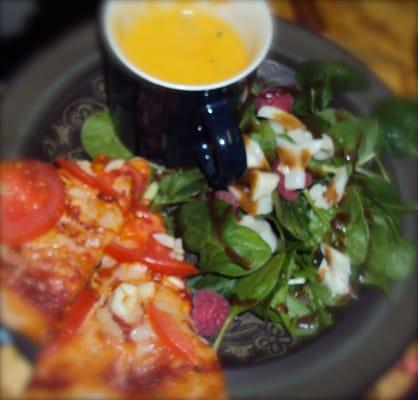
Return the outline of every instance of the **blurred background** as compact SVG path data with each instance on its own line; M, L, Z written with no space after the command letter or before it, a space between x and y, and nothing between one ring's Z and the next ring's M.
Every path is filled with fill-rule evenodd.
M417 75L418 48L417 43L418 15L418 0L269 0L273 12L280 17L293 21L324 36L337 43L359 58L397 94L417 99L418 90ZM0 94L5 93L10 79L26 61L37 56L41 50L67 32L96 17L99 0L72 1L68 0L0 0L0 39L2 51L2 61L0 65ZM369 399L388 399L415 398L417 391L417 370L418 346L416 340L407 349L396 364L386 372L364 396Z

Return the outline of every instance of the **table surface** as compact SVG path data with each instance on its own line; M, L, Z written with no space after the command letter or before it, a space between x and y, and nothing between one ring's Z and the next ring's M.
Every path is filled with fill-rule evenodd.
M268 0L274 13L281 17L298 23L324 36L345 48L362 61L388 85L394 93L416 99L418 94L417 75L417 52L418 0ZM83 2L58 2L54 0L24 0L33 5L35 12L23 32L11 37L1 38L4 59L9 62L0 64L0 94L7 90L8 77L13 74L17 67L60 34L84 20L93 18L96 13L96 7L99 0L90 0ZM414 398L417 393L418 340L410 344L398 362L383 375L365 395L365 399L383 400L388 399ZM2 6L9 1L9 5L15 0L5 0Z

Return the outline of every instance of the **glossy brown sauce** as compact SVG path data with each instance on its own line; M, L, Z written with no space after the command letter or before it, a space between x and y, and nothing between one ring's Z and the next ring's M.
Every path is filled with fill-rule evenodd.
M332 205L336 205L338 203L339 199L339 195L337 192L336 187L334 182L332 182L327 188L325 192L323 194L324 198Z
M240 193L239 204L240 202L240 207L246 212L251 215L255 215L257 211L257 203L253 201L250 199L249 188L244 185L243 185L236 183L232 185L234 189Z
M295 154L287 149L282 147L277 147L277 153L281 163L287 166L291 169L297 167L304 169L307 167L311 159L311 154L308 149L303 149L299 154Z

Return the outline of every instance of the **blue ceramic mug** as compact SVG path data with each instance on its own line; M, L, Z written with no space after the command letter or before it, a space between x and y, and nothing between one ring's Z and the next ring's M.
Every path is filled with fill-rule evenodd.
M199 165L212 185L221 187L240 177L246 169L246 155L241 133L238 126L240 105L247 92L246 81L264 59L269 49L273 34L273 23L268 7L264 1L256 0L239 0L216 2L209 0L201 0L196 3L213 15L226 21L240 36L249 55L249 61L244 69L230 78L204 85L196 84L181 84L162 80L137 67L125 56L115 37L115 24L127 23L145 10L148 2L129 0L105 0L101 12L101 27L107 63L106 74L109 107L123 109L123 128L119 128L127 143L140 155L170 167L183 167ZM160 1L162 6L169 5L170 1Z

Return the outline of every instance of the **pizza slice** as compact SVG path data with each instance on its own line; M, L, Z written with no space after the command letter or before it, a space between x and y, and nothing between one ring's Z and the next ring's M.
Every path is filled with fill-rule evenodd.
M121 227L125 216L140 197L145 187L149 174L149 165L143 159L132 159L129 163L122 160L113 160L101 157L92 162L82 161L58 160L59 169L45 163L32 160L0 163L0 322L10 328L21 333L38 343L43 343L61 318L64 311L88 280L102 257L105 246L111 242Z
M38 360L33 378L23 397L30 399L79 399L83 398L136 399L225 399L226 395L221 369L215 354L205 341L196 334L191 317L191 301L183 277L197 273L195 268L183 260L182 242L166 234L161 217L141 207L126 220L123 228L113 243L108 246L100 267L94 274L90 282L79 295L63 322L58 334L42 351Z

